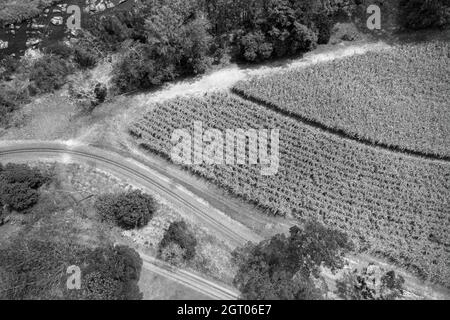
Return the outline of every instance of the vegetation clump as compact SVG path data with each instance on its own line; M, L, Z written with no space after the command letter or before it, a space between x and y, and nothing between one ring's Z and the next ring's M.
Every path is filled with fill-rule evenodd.
M315 283L315 279L320 278L320 267L327 267L334 271L342 268L344 264L343 256L354 247L344 233L327 228L315 221L310 221L301 229L297 227L291 227L289 237L282 234L277 235L256 245L251 243L234 251L233 255L238 267L238 271L233 282L240 291L243 299L256 300L271 300L275 299L286 300L304 300L323 299L323 292Z
M178 264L183 262L192 260L195 256L196 251L197 241L193 232L189 228L185 221L177 221L172 223L171 223L169 227L164 234L164 236L159 245L159 256L165 260L174 264Z
M11 163L4 166L0 164L0 206L2 207L6 206L10 210L14 210L19 212L24 211L34 206L39 201L39 193L38 189L43 185L49 181L49 177L45 176L38 169L30 168L28 165L12 164Z
M131 229L140 228L146 226L156 212L157 208L156 202L152 196L145 194L140 191L133 191L116 194L109 194L100 196L97 200L95 204L96 209L100 216L105 220L114 222L120 227L127 230Z
M32 238L18 239L11 244L0 249L0 281L1 287L0 298L10 300L39 299L115 300L133 300L142 299L142 295L137 284L139 279L142 266L142 261L138 254L132 249L124 246L108 246L92 249L84 246L71 243L51 241L44 241ZM80 268L81 274L81 289L72 289L67 287L68 276L66 272L69 266L76 266Z

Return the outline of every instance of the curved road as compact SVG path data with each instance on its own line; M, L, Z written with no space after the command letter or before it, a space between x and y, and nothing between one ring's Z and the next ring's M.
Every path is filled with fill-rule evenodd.
M125 158L117 154L89 146L68 144L63 142L0 142L0 162L17 161L41 160L45 159L69 163L74 162L82 162L110 172L115 176L129 181L133 185L137 185L143 188L152 190L168 200L186 213L194 215L197 219L211 230L217 236L227 241L233 246L237 246L249 241L257 241L261 239L244 226L231 219L221 212L211 207L206 203L173 183L167 178L162 176L129 158ZM168 264L149 256L140 253L144 263L145 268L160 275L171 279L215 299L226 300L238 299L239 295L237 291L203 278L191 272L172 267Z

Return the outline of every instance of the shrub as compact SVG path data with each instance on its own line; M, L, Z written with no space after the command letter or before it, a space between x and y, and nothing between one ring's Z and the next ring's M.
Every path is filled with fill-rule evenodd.
M41 174L39 170L30 168L26 165L12 164L8 164L4 167L0 167L0 205L2 206L7 205L10 209L18 211L23 211L32 207L38 202L39 196L37 189L49 180L49 178Z
M309 28L305 25L296 22L293 29L292 34L294 44L293 47L294 52L292 53L299 52L303 52L312 50L316 48L318 39L316 34Z
M19 61L19 60L11 56L6 56L1 60L0 65L0 80L10 80L11 75L15 73L19 67L20 62Z
M150 195L144 194L140 191L132 191L115 195L111 194L102 196L97 200L95 206L97 211L104 220L112 221L122 228L127 230L146 226L158 208L156 202Z
M175 65L172 59L159 58L157 53L155 51L155 47L150 47L146 45L138 43L134 43L129 46L129 49L125 51L117 63L114 68L113 82L119 91L123 93L138 89L148 89L160 85L164 82L172 80L179 75L176 71Z
M172 223L169 227L159 245L159 256L162 257L164 250L170 246L174 244L178 245L183 251L183 259L187 261L192 260L195 255L197 243L195 236L191 230L189 230L188 225L183 221L178 221ZM167 253L164 253L166 256L167 258Z
M35 205L38 201L39 197L39 193L35 190L30 188L27 184L23 183L17 183L9 184L0 182L0 205L7 205L10 209L18 211L23 211Z
M11 113L17 110L21 104L28 102L29 99L28 82L22 81L18 79L13 80L8 82L0 82L0 126L6 126L9 124Z
M82 281L85 285L82 288L82 292L74 295L67 293L70 297L77 299L98 300L137 300L142 299L142 294L139 290L138 283L142 267L142 260L137 252L130 248L125 246L120 245L114 247L110 246L97 248L87 253L77 264L86 266L82 269Z
M66 81L66 77L71 71L71 66L63 59L57 56L51 55L45 55L37 60L34 64L33 68L30 73L30 81L32 81L31 89L35 93L45 93L52 92L60 88L64 85Z
M44 49L44 52L49 55L54 55L59 57L63 59L68 59L72 56L73 52L72 48L67 45L63 42L59 42L51 44Z
M81 68L85 69L89 69L95 67L98 61L98 54L91 50L85 48L81 46L75 46L74 51L74 60Z
M433 27L443 27L450 24L450 0L402 0L400 3L401 17L401 21L404 27L411 29L423 29Z
M93 111L95 107L104 102L108 94L108 88L104 83L98 82L91 78L83 75L78 75L73 78L69 84L69 90L68 90L70 98L77 104L82 107L82 111L89 113Z
M315 16L314 20L314 24L317 29L317 43L320 44L328 44L329 40L330 40L333 26L332 20L324 13L319 13Z
M240 41L241 51L242 56L246 61L253 62L265 60L271 57L273 51L273 47L271 43L267 42L264 35L261 31L258 31L253 33L249 33L243 36Z
M180 266L184 261L187 252L176 243L172 242L173 243L170 243L165 247L160 250L160 258L165 261L175 266Z
M397 274L392 270L387 272L383 269L373 264L370 264L361 270L356 269L351 272L346 272L342 278L337 281L337 293L340 298L348 300L393 300L399 298L403 293L403 286L405 281L403 277Z
M25 164L17 164L9 163L0 170L0 176L6 183L11 184L17 183L24 184L28 187L33 189L37 189L49 181L50 178L47 176L42 174L40 170L35 168L32 168Z

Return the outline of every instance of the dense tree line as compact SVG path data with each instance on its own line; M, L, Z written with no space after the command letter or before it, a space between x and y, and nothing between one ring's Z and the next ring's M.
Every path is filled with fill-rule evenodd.
M249 62L255 62L288 56L311 50L319 43L327 43L330 37L332 17L326 14L321 1L315 0L300 2L292 0L215 0L211 1L199 0L192 1L170 0L147 0L132 10L119 11L114 15L99 16L88 23L87 29L94 37L99 50L105 52L113 51L121 53L122 57L115 67L114 82L120 92L128 92L138 89L146 89L183 76L202 73L213 63L218 63L225 53L233 59Z

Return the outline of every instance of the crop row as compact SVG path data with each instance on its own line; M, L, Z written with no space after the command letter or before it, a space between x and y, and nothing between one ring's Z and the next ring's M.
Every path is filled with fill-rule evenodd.
M262 102L289 114L311 121L319 123L331 129L343 131L351 137L386 146L446 158L450 157L450 43L437 41L425 44L396 46L391 50L369 53L340 60L263 77L258 77L237 83L233 90L242 96Z

